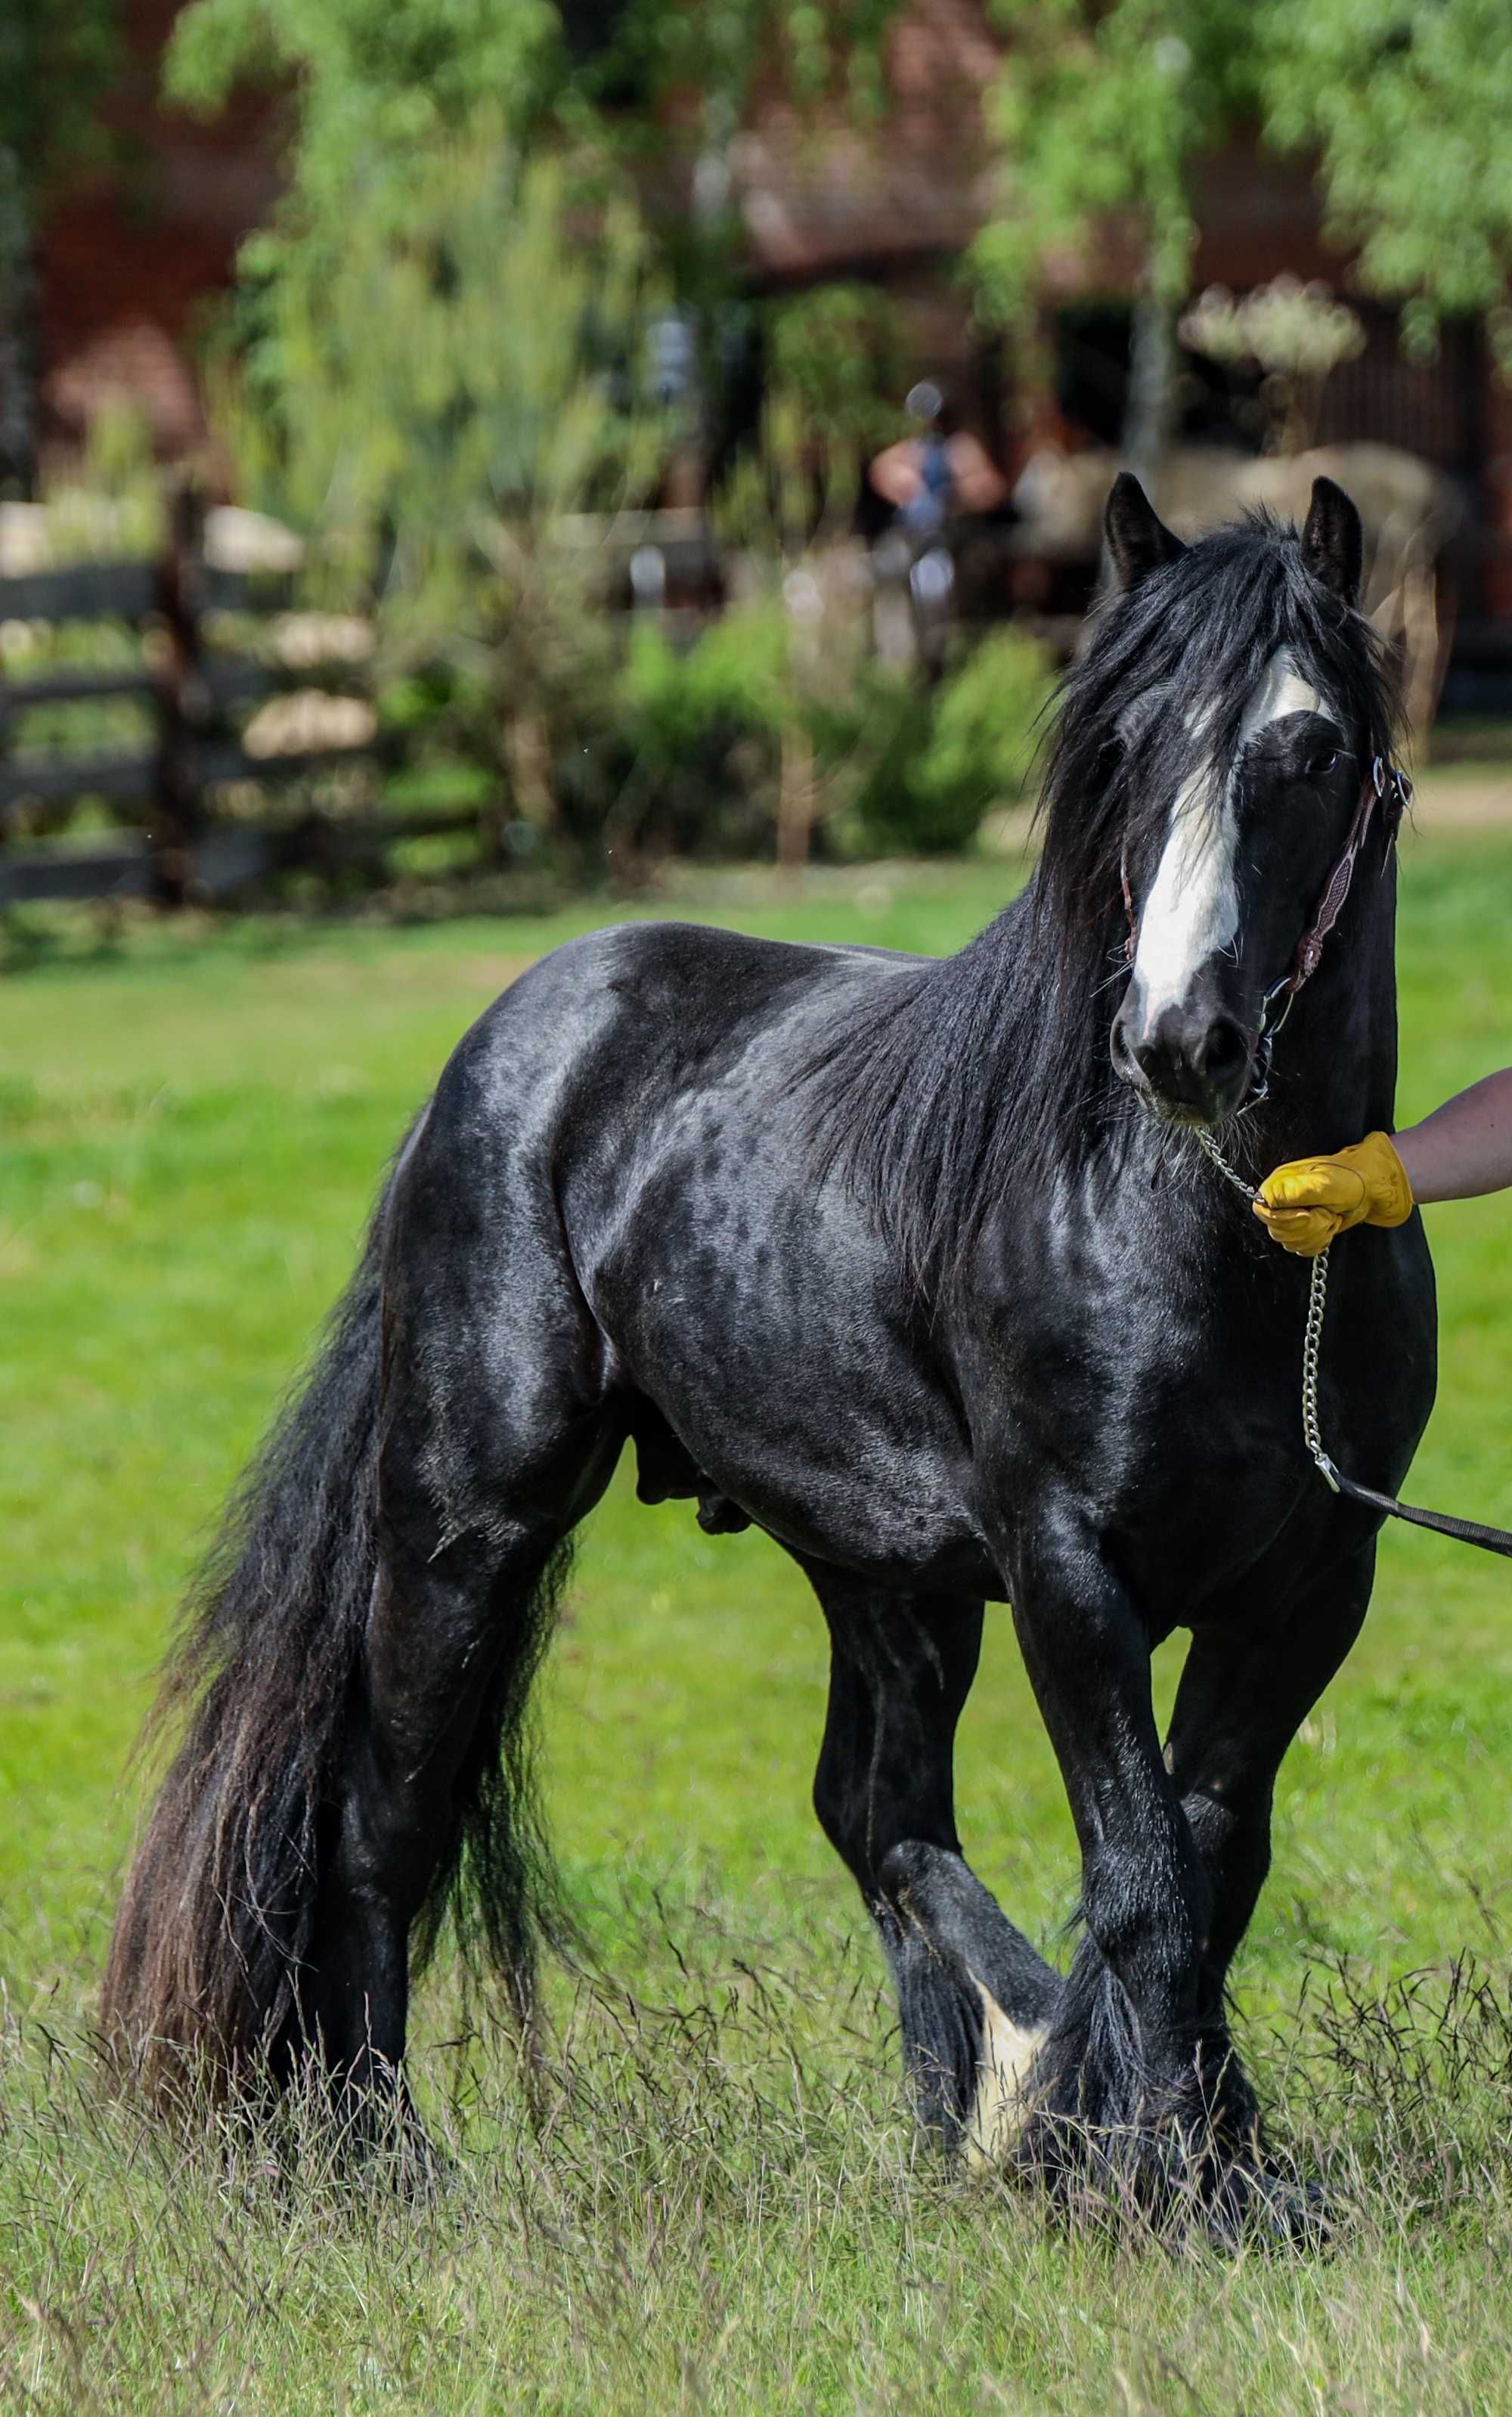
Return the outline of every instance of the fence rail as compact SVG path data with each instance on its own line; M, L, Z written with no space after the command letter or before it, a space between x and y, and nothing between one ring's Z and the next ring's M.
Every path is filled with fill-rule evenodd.
M276 825L217 813L214 793L231 783L277 792L332 769L393 759L398 750L370 733L273 752L248 747L229 717L235 707L255 707L295 690L365 698L367 683L350 661L282 663L213 646L213 616L232 614L264 619L288 609L293 592L289 575L230 570L205 559L200 509L191 495L174 499L168 544L158 559L94 564L0 577L0 623L127 623L137 635L136 659L117 665L47 668L31 676L0 679L0 905L38 900L146 897L167 905L228 895L271 874L308 863L328 866L370 856L397 839L460 828L472 816L454 813L335 820L312 813ZM153 727L140 744L25 746L26 719L39 708L117 703L145 707ZM85 798L139 813L142 828L96 846L12 844L29 813Z

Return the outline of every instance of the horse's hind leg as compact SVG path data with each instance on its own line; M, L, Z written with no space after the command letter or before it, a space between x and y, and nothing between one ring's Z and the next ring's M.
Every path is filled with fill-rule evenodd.
M550 1609L550 1568L562 1531L552 1522L514 1516L484 1537L471 1533L444 1547L432 1562L417 1556L386 1519L379 1574L323 1860L309 1956L298 1992L301 2034L356 2109L394 2084L405 2046L412 1930L452 1870L471 1808L501 1777L507 1738L528 1685ZM483 1913L508 1968L505 1976L518 2001L528 1986L527 1842L517 1831L524 1807L505 1802L496 1866L484 1877L496 1897Z
M955 1596L880 1594L830 1569L809 1567L830 1627L832 1654L828 1712L814 1789L816 1810L826 1834L854 1876L882 1938L897 1988L905 2060L921 2118L946 2144L986 2160L1005 2153L1019 2120L1019 2088L1059 1996L1060 1980L1005 1919L961 1857L954 1817L953 1753L956 1725L976 1670L983 1615L981 1603Z
M309 1953L299 1992L299 2034L357 2105L396 2074L404 2049L412 1934L425 1939L453 1886L522 2014L528 2005L536 1891L530 1807L520 1766L521 1716L550 1621L555 1558L608 1481L624 1432L594 1384L593 1337L571 1274L493 1169L432 1153L400 1191L385 1254L385 1389L378 1468L378 1568L321 1864Z

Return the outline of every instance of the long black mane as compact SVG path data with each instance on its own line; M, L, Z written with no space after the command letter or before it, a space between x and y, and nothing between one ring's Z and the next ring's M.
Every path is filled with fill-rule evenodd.
M949 1285L1010 1178L1046 1181L1111 1149L1127 1105L1110 1071L1110 989L1124 971L1121 863L1164 817L1201 754L1220 767L1233 761L1246 705L1271 658L1282 646L1334 707L1364 767L1392 747L1396 707L1380 645L1368 624L1306 571L1297 532L1258 513L1208 538L1098 610L1092 645L1060 687L1038 813L1042 853L1028 889L958 954L886 983L853 1011L843 1035L807 1073L824 1160L868 1203L911 1281L929 1297Z

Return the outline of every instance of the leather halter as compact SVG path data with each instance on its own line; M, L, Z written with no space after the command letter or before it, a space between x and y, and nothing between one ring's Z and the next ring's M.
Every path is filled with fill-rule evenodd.
M1251 1081L1240 1115L1260 1103L1267 1094L1271 1050L1297 994L1317 969L1326 941L1336 926L1350 891L1356 861L1367 839L1377 803L1381 804L1389 849L1396 843L1403 812L1414 794L1410 778L1376 754L1365 779L1341 853L1334 864L1312 918L1300 939L1290 968L1265 995ZM1138 928L1126 856L1121 862L1120 874L1127 928L1124 950L1126 961L1132 967L1137 950Z
M1412 780L1377 754L1366 779L1342 851L1332 871L1312 920L1301 939L1285 986L1293 996L1318 968L1324 943L1336 925L1349 893L1356 859L1365 843L1376 803L1381 800L1388 850L1396 843L1403 812L1414 797Z

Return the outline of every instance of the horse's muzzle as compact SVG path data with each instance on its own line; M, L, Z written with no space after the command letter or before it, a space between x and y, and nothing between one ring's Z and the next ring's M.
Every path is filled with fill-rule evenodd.
M1168 1005L1148 1019L1131 993L1113 1022L1111 1044L1114 1072L1159 1113L1180 1120L1217 1123L1236 1111L1244 1099L1253 1056L1253 1043L1242 1026L1230 1014L1185 1004Z

